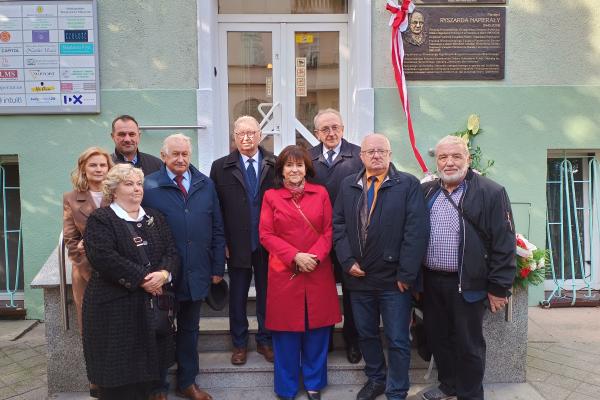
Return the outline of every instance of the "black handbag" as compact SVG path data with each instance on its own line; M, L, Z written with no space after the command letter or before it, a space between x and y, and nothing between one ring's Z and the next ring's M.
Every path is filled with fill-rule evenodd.
M162 286L162 294L158 295L150 295L149 304L154 328L157 336L166 336L174 334L176 330L175 324L176 308L176 302L172 284L170 282ZM143 239L137 233L131 223L125 222L132 237L133 241L137 248L145 268L149 271L151 266L150 262L143 246Z

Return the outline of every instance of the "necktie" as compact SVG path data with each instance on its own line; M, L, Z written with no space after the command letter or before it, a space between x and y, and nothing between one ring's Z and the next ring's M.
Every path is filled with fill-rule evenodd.
M335 151L334 150L330 150L326 153L328 154L327 161L327 162L330 167L333 163L333 157L335 153Z
M177 175L175 178L176 183L179 188L183 194L184 197L187 197L188 192L187 191L185 188L185 187L182 182L184 178L183 175Z
M256 170L252 164L256 161L250 157L248 160L248 166L246 169L247 176L249 184L251 190L249 191L254 195L255 195L257 190L257 181Z
M374 199L375 195L375 187L378 180L377 176L372 176L368 178L371 182L371 183L367 191L368 212L370 213L372 209Z

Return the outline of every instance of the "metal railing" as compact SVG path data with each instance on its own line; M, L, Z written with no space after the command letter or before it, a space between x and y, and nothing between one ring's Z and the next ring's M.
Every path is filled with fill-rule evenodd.
M67 278L66 271L66 250L65 243L62 230L59 235L58 248L59 281L60 297L60 305L63 322L63 326L66 331L70 329L69 321L68 304Z
M6 195L8 190L20 190L19 186L6 187L6 170L0 163L0 188L2 193L3 209L3 231L4 253L4 264L6 284L6 291L0 291L0 293L6 293L10 303L6 305L6 307L13 308L17 308L17 304L15 302L15 296L19 290L19 281L21 265L22 232L20 219L18 229L9 229L8 224L8 215L7 197ZM9 234L17 234L18 238L17 253L15 267L14 284L11 289L11 267L9 239Z
M588 179L576 180L572 162L565 157L560 164L560 176L558 181L547 181L548 185L559 185L559 201L558 220L551 221L548 210L546 214L546 222L547 246L550 254L549 261L550 270L554 288L545 300L545 305L549 305L554 298L563 298L563 291L571 291L571 305L575 305L579 289L586 290L585 297L592 298L592 285L596 263L596 250L595 246L600 225L600 173L598 159L591 157L588 163L589 169ZM577 204L576 184L587 185L588 202L586 207L582 204ZM584 241L582 237L584 230L585 213L588 213L588 240ZM558 227L559 231L558 243L553 243L551 227ZM586 272L584 257L586 253L590 255L589 272ZM579 211L583 212L583 222L578 215ZM558 260L558 269L555 263L555 255Z

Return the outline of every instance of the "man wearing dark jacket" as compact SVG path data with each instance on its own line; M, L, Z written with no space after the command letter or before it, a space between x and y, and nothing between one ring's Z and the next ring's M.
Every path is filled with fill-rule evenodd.
M429 219L422 192L418 180L412 175L397 171L391 161L390 141L382 134L371 134L363 139L360 156L366 169L343 180L336 201L333 221L335 250L344 274L345 286L350 290L354 317L359 336L359 344L365 363L365 370L368 380L357 396L357 400L372 400L383 393L391 400L405 399L409 389L410 344L408 335L411 309L411 287L415 285L426 249L429 229ZM379 329L380 316L383 322L388 345L388 369L385 361Z
M177 395L192 400L212 400L211 396L198 388L195 382L199 370L197 346L201 304L208 294L211 283L218 283L223 279L225 263L225 238L220 206L214 182L191 165L190 160L192 151L190 138L181 134L175 134L165 138L161 153L164 164L160 170L148 176L144 183L144 196L142 204L160 211L165 217L172 231L181 260L181 270L174 282L175 292L179 307L177 317L176 355L178 365L177 374ZM167 399L168 384L165 384L161 391L154 394L151 400L160 400ZM163 381L167 371L163 371Z
M111 137L115 144L115 151L111 156L114 163L130 163L136 167L142 169L144 175L148 175L160 169L162 165L162 161L158 158L149 154L143 153L138 150L139 143L141 136L138 124L134 117L127 115L122 115L115 118L112 123Z
M215 183L223 216L228 253L227 267L230 280L229 313L230 331L234 348L231 358L232 365L244 365L247 359L248 323L246 310L249 290L253 275L256 289L256 312L258 323L258 331L256 335L257 352L263 355L267 361L273 362L273 355L270 332L265 328L265 319L268 261L268 254L259 242L258 231L260 210L264 192L273 187L275 158L273 154L260 147L261 133L258 121L250 116L241 116L234 122L234 137L236 149L228 155L213 162L211 169L210 176Z
M340 113L336 110L330 108L319 111L314 119L315 132L321 143L309 150L312 160L316 175L314 181L325 186L328 192L332 205L334 205L339 188L343 179L350 175L358 173L363 167L360 157L360 147L353 144L343 139L344 129ZM357 363L362 359L358 344L358 336L353 317L349 291L345 287L342 278L342 269L332 248L331 256L337 281L342 281L344 322L343 333L348 361L352 363Z
M438 173L441 179L425 183L423 187L430 213L430 239L425 259L424 298L423 313L428 345L432 351L437 366L440 385L424 391L422 398L426 400L484 400L483 382L486 348L482 327L486 299L492 312L501 310L508 300L516 269L515 256L516 242L509 199L504 188L491 180L479 175L469 168L470 156L465 141L455 136L446 136L438 142L435 153Z

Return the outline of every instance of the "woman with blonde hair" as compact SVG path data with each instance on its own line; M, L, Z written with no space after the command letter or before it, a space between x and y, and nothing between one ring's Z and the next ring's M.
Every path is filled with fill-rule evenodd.
M90 147L82 152L78 158L77 165L70 175L73 185L73 190L63 194L63 237L72 265L72 282L73 298L75 305L78 325L80 333L82 329L82 305L84 293L91 274L91 269L83 244L83 239L88 217L96 208L107 205L107 203L103 203L102 183L113 164L108 152L98 147ZM97 389L94 384L90 384L90 393L93 397L97 397Z
M111 204L107 207L96 209L89 217L84 239L86 253L94 271L84 296L83 311L83 349L89 379L98 385L100 400L149 400L152 390L160 385L161 372L173 364L175 347L174 334L172 329L161 330L161 320L155 313L157 309L168 311L172 319L174 308L163 295L176 275L180 264L178 253L169 227L163 215L156 210L141 207L144 175L141 169L136 168L129 164L118 164L111 169L104 180L104 198Z

